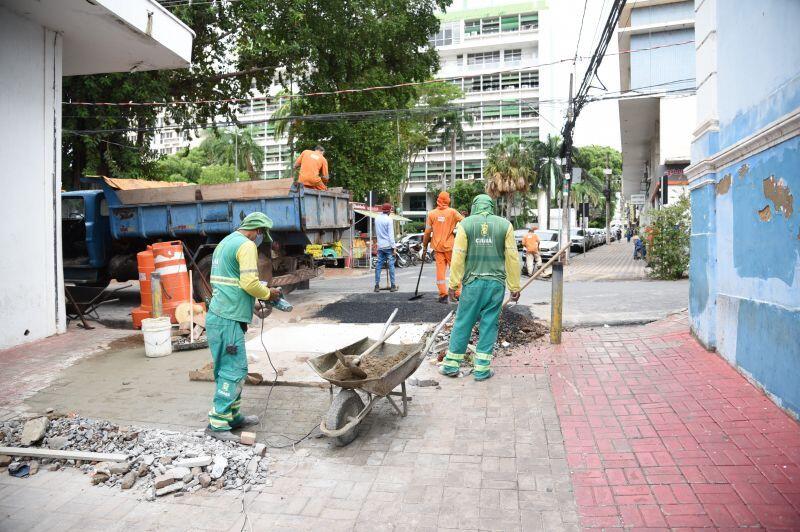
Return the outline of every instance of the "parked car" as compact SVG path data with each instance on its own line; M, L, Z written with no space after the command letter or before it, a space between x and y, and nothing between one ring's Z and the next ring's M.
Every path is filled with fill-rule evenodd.
M571 245L570 250L576 252L582 252L587 251L593 247L593 241L592 237L584 233L583 229L570 229L570 235Z
M543 261L546 261L553 257L558 251L558 243L559 237L557 231L547 230L538 230L534 232L540 239L540 254Z

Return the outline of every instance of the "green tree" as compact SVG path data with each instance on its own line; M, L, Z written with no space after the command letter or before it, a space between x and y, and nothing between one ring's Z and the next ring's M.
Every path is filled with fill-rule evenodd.
M547 140L543 142L538 140L531 142L530 149L534 169L539 177L538 183L539 207L539 223L545 222L545 228L550 229L550 215L551 199L554 192L559 190L563 180L563 173L560 161L560 153L562 141L561 137L548 134ZM542 220L542 210L546 210L544 220Z
M233 118L237 104L226 100L248 97L253 82L258 90L266 91L283 60L265 40L258 49L252 48L249 53L271 58L269 62L260 61L257 69L248 61L248 71L242 71L244 61L238 50L243 43L236 39L220 37L238 34L239 29L251 27L255 22L251 16L255 9L252 5L246 9L235 2L206 2L170 8L171 12L189 26L195 34L192 49L192 65L186 69L65 77L63 81L63 102L186 101L206 100L201 104L164 106L110 106L106 107L65 105L63 116L64 137L62 162L65 182L69 180L74 188L79 188L79 179L88 170L95 173L128 177L153 177L156 172L156 155L149 148L156 130L160 111L164 112L164 120L179 130L196 130L196 125L215 121L219 117ZM267 39L274 44L283 40L283 36L273 34ZM133 139L125 129L133 128Z
M498 198L501 210L507 218L516 195L528 190L536 176L531 158L532 154L516 135L503 138L501 142L488 150L484 168L484 176L486 180L486 192L494 198Z
M218 164L230 164L246 171L250 179L257 179L257 170L262 168L264 157L264 149L257 144L253 137L251 128L241 129L235 128L231 130L209 130L201 146L208 155L211 162Z
M230 164L214 164L203 167L197 183L201 185L206 185L228 183L239 181L247 181L249 178L247 172L241 171L237 172L234 166Z
M608 168L612 169L610 194L611 202L608 207L609 218L613 218L616 205L614 201L615 193L621 190L622 160L621 153L615 149L607 146L595 145L590 145L577 148L573 151L574 166L585 169L584 178L591 188L595 193L588 194L591 204L602 209L606 208L606 177L604 170ZM604 225L611 222L606 219L605 210L603 210L601 216Z
M459 180L449 191L451 198L451 207L457 210L470 212L472 202L476 195L485 193L485 182L482 180Z
M648 263L652 269L651 275L659 279L678 279L686 275L689 264L689 251L691 223L690 203L687 195L683 195L676 203L651 212L651 219L652 245L648 245L647 253ZM642 236L647 241L646 231Z
M260 0L241 0L231 4L231 9L251 15L251 23L237 32L240 59L244 67L261 65L266 57L283 57L282 69L277 79L285 87L304 93L326 92L427 80L438 68L438 54L428 46L428 37L438 30L439 22L435 14L450 5L447 0L419 0L411 3L400 0L329 0L313 3L295 1L267 2ZM358 198L370 189L394 194L405 177L406 166L403 162L404 147L398 133L400 120L387 117L367 118L353 114L365 111L404 109L412 107L416 100L414 87L346 93L295 99L292 104L294 116L347 113L348 117L297 121L290 125L290 135L296 139L295 152L321 144L325 147L332 174L331 185L348 187Z

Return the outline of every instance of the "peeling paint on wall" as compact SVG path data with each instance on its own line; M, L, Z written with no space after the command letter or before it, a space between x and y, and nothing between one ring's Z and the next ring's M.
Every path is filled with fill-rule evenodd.
M746 163L739 168L737 174L740 179L744 179L746 176L749 170L749 165Z
M722 195L726 194L730 190L731 182L731 174L729 173L724 175L722 179L715 185L717 195Z
M766 222L770 221L771 217L771 209L769 205L767 205L762 209L758 211L759 216L762 221Z
M776 180L775 176L771 175L763 181L763 191L766 198L772 201L775 207L776 214L781 214L788 219L791 216L793 211L793 196L787 184L783 178Z

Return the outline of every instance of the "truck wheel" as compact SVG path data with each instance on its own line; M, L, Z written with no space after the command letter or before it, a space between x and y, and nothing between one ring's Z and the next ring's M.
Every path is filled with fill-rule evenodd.
M199 260L196 264L199 271L195 271L193 275L193 285L194 297L197 302L209 302L212 295L209 290L210 284L210 278L212 259L212 254L208 254Z
M330 406L325 422L325 424L329 429L334 430L344 427L350 420L358 415L364 407L364 404L358 393L353 390L348 389L344 389L339 392ZM334 441L337 446L345 446L352 442L358 435L360 423L342 435L334 438Z

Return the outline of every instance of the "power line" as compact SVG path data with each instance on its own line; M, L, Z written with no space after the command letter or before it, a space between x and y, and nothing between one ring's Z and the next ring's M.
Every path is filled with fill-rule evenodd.
M267 95L255 97L184 101L179 100L167 102L77 102L70 101L62 102L63 105L80 106L115 107L157 107L202 105L228 103L243 103L253 101L265 101L269 103L285 98L301 98L350 94L409 87L446 82L471 76L465 75L458 76L442 77L429 80L351 89L305 93L286 94L279 96L271 96ZM572 62L574 58L563 58L557 60L519 68L495 70L481 73L485 75L522 73L567 62ZM608 55L619 55L637 53L657 49L683 45L694 43L694 39L681 42L665 44L642 48L619 51ZM251 69L219 75L226 77L231 77L259 70L265 70L274 67L255 67ZM582 59L591 57L578 56Z
M588 0L584 0L584 5L581 20L578 37L577 39L576 48L573 61L573 68L578 56L579 50L585 16L587 8Z

